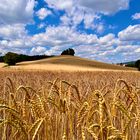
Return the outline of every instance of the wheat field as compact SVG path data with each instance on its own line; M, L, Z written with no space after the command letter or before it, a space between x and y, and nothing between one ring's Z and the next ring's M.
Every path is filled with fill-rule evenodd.
M0 140L139 140L140 138L140 73L138 72L109 71L77 72L36 71L15 70L11 69L9 70L0 70L0 75Z
M16 69L17 68L23 69L21 68L28 69L36 69L41 70L39 69L50 70L75 70L80 70L87 71L85 70L91 71L98 70L96 69L105 70L127 70L134 71L138 70L136 68L128 67L119 66L114 64L110 64L93 60L88 59L79 57L77 56L73 56L63 55L61 56L57 56L50 58L40 60L25 62L21 62L16 65Z

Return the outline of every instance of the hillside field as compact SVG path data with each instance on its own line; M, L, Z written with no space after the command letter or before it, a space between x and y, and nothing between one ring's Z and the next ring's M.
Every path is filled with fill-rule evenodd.
M39 69L46 70L56 70L71 71L87 71L106 70L127 70L134 71L137 69L133 68L120 66L113 64L109 64L92 60L78 57L76 56L67 56L63 55L65 56L58 56L51 58L44 59L40 60L34 61L25 62L17 63L16 68L15 66L12 68L23 69L32 69L32 70L36 69L41 70Z

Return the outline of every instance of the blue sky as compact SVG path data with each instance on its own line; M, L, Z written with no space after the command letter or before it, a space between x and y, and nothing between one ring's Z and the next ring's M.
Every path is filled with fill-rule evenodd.
M25 54L32 55L46 54L47 55L58 55L65 49L70 47L74 49L77 56L105 62L110 63L123 62L140 59L140 0L35 0L0 0L0 51L2 55L9 51Z

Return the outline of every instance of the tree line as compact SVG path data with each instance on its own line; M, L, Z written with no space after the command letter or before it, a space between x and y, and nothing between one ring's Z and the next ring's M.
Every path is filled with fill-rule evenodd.
M12 53L14 52L9 52L4 55L6 56L1 56L0 58L0 62L3 62L8 64L9 65L14 65L19 62L27 61L40 60L41 59L53 57L53 54L52 56L42 55L38 55L30 56L22 54Z
M8 64L9 65L16 65L16 63L26 61L31 61L38 60L46 58L54 57L54 55L49 56L47 55L38 55L30 56L22 54L18 54L13 52L9 52L4 55L6 56L0 56L0 62L3 62ZM74 56L75 52L72 48L68 48L70 49L67 49L63 51L62 51L61 55L70 55Z

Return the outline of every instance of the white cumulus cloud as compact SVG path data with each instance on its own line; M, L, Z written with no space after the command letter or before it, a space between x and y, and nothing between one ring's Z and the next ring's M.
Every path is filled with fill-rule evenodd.
M115 39L115 35L110 33L111 34L105 35L107 36L100 37L100 42L101 44L105 44L110 42Z
M6 24L17 23L26 23L32 21L33 14L34 10L33 10L35 3L35 1L33 0L0 0L0 23Z
M11 40L11 39L22 38L26 36L27 34L25 28L23 24L15 24L13 25L0 25L0 36L1 38Z
M134 26L130 25L125 29L119 32L118 35L118 36L120 40L129 41L140 41L140 24L136 24L138 25L132 25Z
M36 55L45 54L46 50L46 48L44 47L39 46L37 47L33 47L31 50L31 54Z
M74 0L45 0L48 4L50 7L55 8L59 10L60 9L67 10L72 8L73 7L79 7L86 8L95 12L106 14L110 14L118 12L118 11L127 9L129 6L129 4L130 0L76 0L78 1Z
M132 15L132 19L135 20L136 20L140 19L140 13L134 13L136 14Z
M38 13L36 13L38 17L42 20L46 18L47 16L52 14L50 10L47 10L46 8L42 8L38 11L36 12Z
M101 33L104 31L104 27L103 23L100 19L102 14L107 15L115 14L116 13L121 10L125 10L129 8L129 4L130 0L45 0L49 7L59 11L60 10L64 10L65 12L65 14L60 17L60 21L61 20L63 25L71 26L76 27L81 23L83 22L84 24L85 29L90 29L95 30L98 32L96 33Z
M49 7L63 10L64 9L68 9L72 7L73 5L73 0L44 0L48 3Z
M79 0L78 3L79 1L79 5L85 8L87 8L93 10L95 12L106 14L113 14L121 10L124 10L128 8L129 6L129 1L131 0Z

